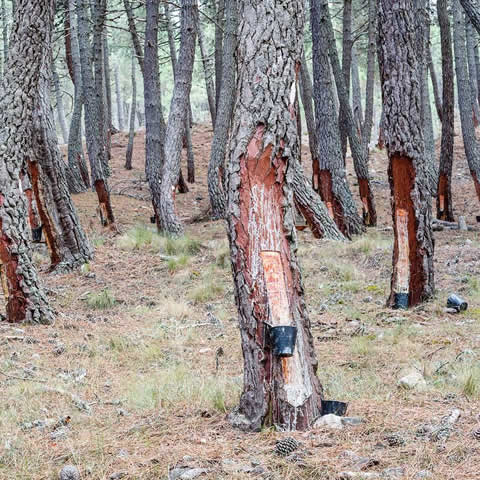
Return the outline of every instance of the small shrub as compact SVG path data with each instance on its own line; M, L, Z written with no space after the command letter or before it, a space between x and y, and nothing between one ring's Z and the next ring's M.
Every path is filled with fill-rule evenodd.
M168 269L170 273L174 273L182 267L186 266L187 265L189 261L189 257L187 255L183 254L178 257L173 257L169 259L167 263Z
M181 255L179 254L193 255L199 252L201 245L199 241L188 236L184 236L180 237L167 237L165 245L165 253L168 255Z
M194 289L191 296L192 300L196 303L205 303L218 297L224 293L224 287L220 284L211 281L207 283Z
M117 244L122 250L139 250L143 248L149 248L157 252L160 250L163 238L150 228L145 226L136 226L125 233L118 239Z
M463 386L463 393L468 397L473 397L478 391L478 380L474 374L470 373L466 379Z
M99 293L91 293L87 296L86 301L88 307L94 309L103 310L111 308L116 305L116 301L114 295L107 289L106 289Z

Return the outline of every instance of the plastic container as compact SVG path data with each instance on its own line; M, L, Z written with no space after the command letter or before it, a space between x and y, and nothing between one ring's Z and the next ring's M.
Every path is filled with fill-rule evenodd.
M151 224L155 224L156 222L156 216L154 215L150 217L150 222Z
M461 311L466 311L468 307L468 303L463 299L457 295L456 294L452 294L448 297L447 302L447 307L449 308L453 308L460 312Z
M322 415L333 414L339 416L344 416L347 410L348 404L344 402L331 400L322 400L321 404L322 406Z
M296 341L297 333L297 327L291 326L272 326L270 332L270 339L274 355L280 357L289 357L293 356Z
M394 303L393 308L396 309L408 309L409 303L409 294L407 293L394 293Z

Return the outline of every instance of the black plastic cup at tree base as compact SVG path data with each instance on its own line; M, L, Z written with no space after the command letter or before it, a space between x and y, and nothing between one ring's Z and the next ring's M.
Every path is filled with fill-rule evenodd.
M394 299L393 308L396 309L408 309L409 301L409 294L407 293L394 293Z
M479 224L480 222L480 215L477 215L476 218L476 220Z
M293 356L296 341L297 333L297 327L293 326L273 326L270 331L272 348L273 348L273 355L280 357L289 357Z
M151 224L155 224L156 222L156 217L155 215L150 217L150 222Z
M467 310L468 306L468 303L463 299L457 295L456 294L452 294L448 297L447 302L447 307L456 309L458 311L463 311Z
M34 243L39 243L41 242L43 226L38 226L40 227L32 228L32 239Z
M339 401L327 400L321 400L322 411L322 415L333 414L339 416L344 416L346 413L348 407L348 403L343 402Z

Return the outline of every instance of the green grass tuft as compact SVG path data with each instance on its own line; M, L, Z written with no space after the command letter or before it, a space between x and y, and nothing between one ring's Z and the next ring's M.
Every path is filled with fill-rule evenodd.
M107 289L106 289L99 293L91 293L87 296L86 301L88 307L93 309L102 310L108 309L114 307L116 303L116 300L113 294Z

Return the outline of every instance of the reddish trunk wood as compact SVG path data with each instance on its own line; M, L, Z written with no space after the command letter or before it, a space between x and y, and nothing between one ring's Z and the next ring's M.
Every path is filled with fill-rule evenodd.
M99 202L99 211L102 223L105 226L109 226L112 230L116 229L112 206L111 207L110 195L107 189L103 180L98 180L94 182L95 188Z

